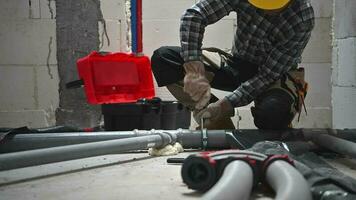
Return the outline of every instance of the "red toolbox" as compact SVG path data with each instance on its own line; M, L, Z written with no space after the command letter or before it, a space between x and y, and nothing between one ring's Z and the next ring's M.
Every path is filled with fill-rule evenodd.
M135 102L141 98L152 99L155 95L152 73L149 58L145 56L138 57L132 54L120 53L103 53L93 52L85 57L78 60L77 63L77 67L80 79L84 81L84 87L88 102L92 104L124 103Z

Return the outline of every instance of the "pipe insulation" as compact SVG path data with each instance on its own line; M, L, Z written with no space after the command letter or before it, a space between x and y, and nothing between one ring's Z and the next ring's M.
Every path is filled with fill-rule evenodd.
M34 150L18 152L12 153L0 154L0 171L13 169L50 163L70 160L83 158L104 155L111 154L120 153L132 150L149 149L147 148L155 147L159 148L176 142L176 135L169 133L162 133L153 135L131 138L111 140L105 141L80 144L49 148Z
M266 174L266 179L269 184L274 190L276 194L275 200L312 200L312 197L309 185L305 179L292 165L285 161L281 160L276 160L267 167Z
M248 165L245 161L237 160L233 161L226 166L222 175L218 182L207 192L204 194L203 199L208 200L214 200L218 199L223 200L246 200L250 199L250 195L253 185L253 171L249 164Z

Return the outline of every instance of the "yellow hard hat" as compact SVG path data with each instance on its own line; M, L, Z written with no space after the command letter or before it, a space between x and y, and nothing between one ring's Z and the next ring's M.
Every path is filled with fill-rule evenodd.
M268 10L274 10L282 8L286 6L291 0L248 0L248 2L252 4L254 6L261 9Z

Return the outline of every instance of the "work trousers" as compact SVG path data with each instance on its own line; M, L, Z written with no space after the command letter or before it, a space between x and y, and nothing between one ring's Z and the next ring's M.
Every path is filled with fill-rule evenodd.
M252 114L254 118L255 125L259 128L264 129L283 129L288 127L294 115L292 117L290 111L293 101L288 94L279 91L277 92L270 93L267 95L260 95L255 102L255 106L252 110ZM175 46L164 46L154 51L151 61L153 72L158 85L161 87L180 82L184 79L185 72L183 67L184 61L180 54L182 48ZM259 66L240 58L233 58L230 62L225 65L218 68L205 64L205 70L214 73L214 77L210 83L211 87L217 89L225 91L233 91L237 88L244 82L250 79L257 74ZM217 101L217 99L212 97L211 102Z
M183 67L184 61L180 55L181 48L174 46L168 46L166 47L162 47L156 50L153 55L151 60L152 64L152 69L157 82L158 86L166 86L170 84L176 83L184 79L184 69ZM205 69L210 72L214 73L213 79L211 83L211 87L217 89L225 91L233 91L245 81L253 77L257 72L258 66L252 63L245 61L241 59L235 58L233 61L233 66L227 65L223 66L219 69L205 64Z

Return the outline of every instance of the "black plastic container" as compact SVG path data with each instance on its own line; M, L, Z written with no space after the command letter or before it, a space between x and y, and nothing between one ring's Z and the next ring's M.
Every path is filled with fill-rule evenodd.
M135 103L106 104L102 104L102 113L104 116L104 126L105 130L110 131L121 131L138 129L143 130L157 129L172 130L180 128L189 128L190 124L190 111L187 109L180 103L173 101L162 101L158 98L155 98L151 100L142 99Z
M142 130L159 129L160 127L160 119L161 111L160 107L152 104L144 103L132 103L128 104L102 104L102 113L104 116L104 126L105 130L110 131L122 131L138 129Z
M167 130L171 130L176 129L176 123L178 104L180 103L176 102L169 102L165 101L161 103L162 112L161 113L161 129Z
M189 129L191 122L191 111L186 107L183 104L179 103L178 104L177 108L176 121L176 129L178 128Z

